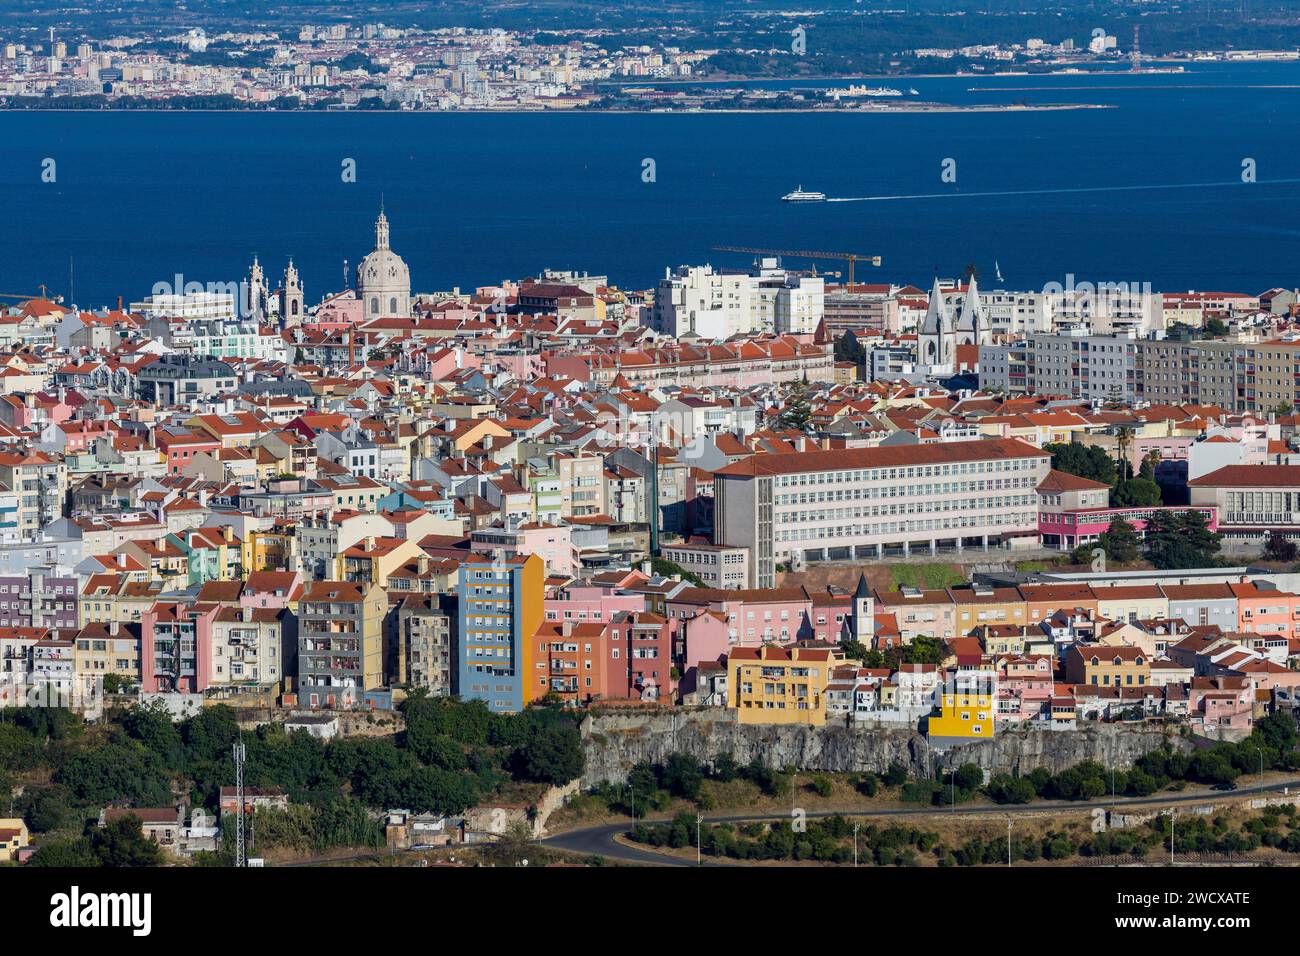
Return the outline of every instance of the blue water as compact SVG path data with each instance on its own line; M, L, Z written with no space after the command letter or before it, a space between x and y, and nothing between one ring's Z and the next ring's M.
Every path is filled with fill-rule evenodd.
M1300 63L1191 66L1183 75L938 78L907 80L924 98L956 103L1106 103L1111 109L1050 112L885 115L737 114L0 113L0 293L29 293L40 283L67 295L72 260L76 301L85 308L138 297L177 274L201 282L238 280L256 251L276 278L291 255L304 275L309 302L341 286L344 258L354 265L372 246L372 225L382 195L392 226L392 244L410 264L416 291L471 286L553 267L601 272L627 288L647 287L670 266L691 261L742 266L749 256L709 252L714 244L853 251L883 256L883 266L858 278L924 282L936 271L953 276L971 261L989 278L996 259L1010 288L1037 288L1073 273L1081 281L1149 281L1157 289L1224 289L1257 292L1273 285L1294 285L1300 252L1300 180ZM777 199L798 184L838 197L941 194L938 198L794 205ZM1242 160L1256 160L1258 183L1240 184ZM957 183L940 181L943 159L956 160ZM57 182L41 183L42 160L56 160ZM356 160L357 183L342 182L341 162ZM657 182L642 182L644 158L655 159Z

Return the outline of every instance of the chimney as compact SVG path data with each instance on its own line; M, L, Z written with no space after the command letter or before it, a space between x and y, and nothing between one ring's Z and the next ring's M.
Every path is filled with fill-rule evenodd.
M563 621L561 627L561 636L568 637L572 635L573 625L571 621Z
M126 567L126 553L120 553L116 556L118 567Z
M226 543L229 543L233 541L233 528L229 525L225 525L223 528L223 537Z
M253 618L253 608L250 606L241 607L241 620L245 623L251 622Z
M364 540L364 549L368 552L374 550L375 544L375 540L374 536L367 536Z
M642 562L641 571L645 576L652 576L652 563L649 559Z
M108 631L111 636L116 636L119 631L119 622L115 620L108 623Z

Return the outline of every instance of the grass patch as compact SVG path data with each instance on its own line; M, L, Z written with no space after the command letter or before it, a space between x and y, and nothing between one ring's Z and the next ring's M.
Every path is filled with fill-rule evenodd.
M905 585L922 589L932 590L963 585L968 581L964 572L956 565L940 563L923 563L919 564L899 564L890 566L890 572L896 591Z

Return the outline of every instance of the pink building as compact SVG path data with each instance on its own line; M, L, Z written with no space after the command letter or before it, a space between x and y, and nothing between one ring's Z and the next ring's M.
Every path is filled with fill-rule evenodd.
M212 626L220 607L216 603L194 604L158 602L141 614L141 689L147 693L171 692L200 693L210 685Z
M712 662L729 653L731 645L728 634L728 624L722 612L706 608L690 618L677 621L677 635L676 642L679 657L688 668L703 662Z
M1038 531L1045 547L1057 547L1064 551L1071 551L1080 545L1095 542L1099 535L1107 531L1112 520L1118 517L1130 523L1140 535L1144 532L1149 519L1154 512L1181 512L1193 509L1179 507L1121 508L1104 507L1061 510L1039 510ZM1214 532L1218 527L1218 509L1213 507L1196 508L1205 515L1209 529Z
M641 594L624 594L596 585L574 582L555 591L544 600L544 615L546 621L607 622L618 612L638 612L646 609L645 597Z
M687 588L665 601L668 617L680 620L692 617L704 610L713 610L721 613L727 622L729 643L733 646L757 647L766 643L787 644L808 635L803 633L812 610L812 600L804 587L743 590L722 590Z
M605 685L607 697L639 700L671 700L673 696L671 627L667 619L646 611L634 612L618 612L606 627L609 656L606 662Z
M117 430L110 422L101 420L91 421L64 421L56 426L65 434L63 451L66 454L78 453L92 447L98 438L110 438L117 434Z
M1193 679L1189 692L1189 710L1193 725L1205 732L1212 733L1220 729L1249 729L1252 723L1254 690L1248 679L1237 677L1199 677Z
M1052 657L1044 655L1008 656L997 661L999 680L996 718L1001 721L1013 722L1043 718L1047 715L1055 684Z
M304 587L303 576L298 572L272 571L249 572L238 600L242 607L280 609L287 608L291 602L300 598Z
M1228 585L1237 601L1237 630L1244 633L1265 634L1276 634L1288 637L1300 637L1300 596L1287 592L1260 588L1253 582Z

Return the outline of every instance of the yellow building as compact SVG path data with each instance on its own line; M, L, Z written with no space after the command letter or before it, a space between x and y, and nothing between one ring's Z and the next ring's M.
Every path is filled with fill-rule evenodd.
M778 647L766 645L756 648L733 648L728 659L728 689L730 706L736 710L739 722L754 724L806 724L822 727L826 719L824 691L831 679L833 668L844 659L842 652L826 648Z
M969 635L982 626L1007 624L1024 626L1028 621L1028 603L1014 587L999 588L977 585L967 587L949 588L948 592L953 602L958 636Z
M387 588L389 575L409 561L415 560L424 553L415 540L384 536L368 536L340 553L336 559L336 579L364 583L372 583Z
M1151 585L1112 586L1093 585L1097 600L1099 617L1106 620L1121 621L1164 619L1169 617L1168 599L1159 586Z
M289 569L292 550L293 535L291 526L279 525L269 530L248 530L241 545L243 567L249 573L261 571L276 571Z
M994 713L996 705L996 674L985 671L960 673L955 680L944 684L939 691L938 714L929 717L927 733L930 738L991 739L994 735Z
M1044 639L1043 631L1036 629L1032 634L1024 624L1002 624L1000 625L985 625L977 628L975 634L981 641L985 654L993 656L1010 655L1017 655L1026 653L1031 636L1040 640Z
M94 693L99 682L109 675L114 675L133 685L138 684L141 678L140 663L141 634L139 624L125 624L115 620L88 623L80 629L73 640L74 676L85 693Z
M83 588L78 603L78 623L81 628L96 622L141 623L143 612L149 610L158 599L164 588L161 581L135 581L129 574L92 574Z
M1123 686L1136 687L1148 685L1151 680L1149 656L1139 647L1128 646L1082 645L1075 644L1066 656L1065 667L1067 680L1072 683L1096 686Z
M29 843L29 834L25 822L20 818L0 818L0 862L10 862L17 859L20 850L27 847Z

